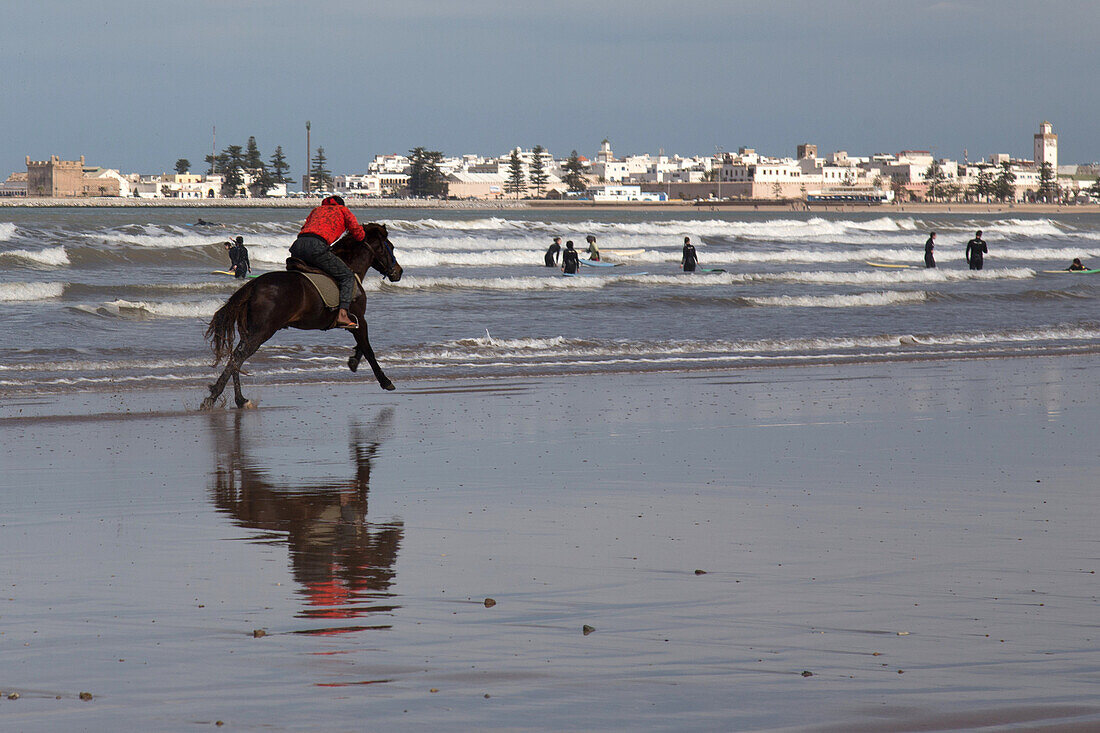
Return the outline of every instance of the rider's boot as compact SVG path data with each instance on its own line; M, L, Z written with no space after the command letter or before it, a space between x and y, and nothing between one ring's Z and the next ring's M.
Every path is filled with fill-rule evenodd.
M341 328L354 329L358 328L358 323L354 318L350 317L346 309L340 308L338 313L335 325Z

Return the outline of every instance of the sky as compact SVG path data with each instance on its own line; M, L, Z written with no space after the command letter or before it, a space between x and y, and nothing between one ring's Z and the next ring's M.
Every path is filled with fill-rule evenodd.
M364 172L372 156L422 146L446 153L496 155L540 144L561 158L573 150L592 158L606 136L617 155L662 151L689 156L749 146L766 155L793 156L798 143L816 143L822 154L840 149L857 156L911 149L931 150L939 157L980 159L999 152L1029 159L1040 121L1050 120L1059 136L1059 163L1099 161L1100 2L1093 0L559 0L41 0L31 2L6 1L0 28L0 178L50 154L140 174L170 171L179 157L201 167L216 128L217 150L255 138L265 159L281 144L296 177L305 169L307 119L314 149L321 145L335 173Z

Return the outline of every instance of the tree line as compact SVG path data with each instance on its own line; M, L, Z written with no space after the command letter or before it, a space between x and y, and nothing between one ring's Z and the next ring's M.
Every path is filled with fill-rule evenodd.
M290 167L281 145L277 145L268 162L264 161L254 136L250 136L245 146L229 145L216 155L205 155L204 161L208 167L207 173L211 175L219 174L223 177L221 197L237 197L246 195L246 180L252 181L248 187L254 196L265 196L267 191L279 184L291 184ZM312 160L309 173L310 191L331 191L334 187L334 178L328 167L324 148L319 146ZM177 174L189 173L192 163L184 157L176 161L174 168Z

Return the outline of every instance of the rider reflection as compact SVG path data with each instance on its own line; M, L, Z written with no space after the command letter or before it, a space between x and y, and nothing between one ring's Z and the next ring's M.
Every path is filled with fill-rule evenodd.
M264 532L253 539L264 544L272 542L271 532L285 532L293 578L300 584L306 607L297 615L301 618L324 619L352 619L376 612L392 611L390 587L394 577L394 567L403 533L403 522L373 523L367 521L370 469L392 417L392 409L385 409L368 425L352 425L348 439L355 471L350 478L300 486L277 485L259 465L251 460L242 433L243 414L232 415L232 428L224 425L228 415L212 413L217 460L212 489L215 507L233 518L238 525ZM363 626L314 629L305 633L335 633L366 628Z

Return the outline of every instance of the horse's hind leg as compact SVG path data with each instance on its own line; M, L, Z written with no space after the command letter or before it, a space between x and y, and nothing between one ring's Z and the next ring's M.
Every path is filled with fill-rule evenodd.
M384 390L394 390L395 386L386 376L379 365L369 341L366 321L364 315L358 315L360 327L353 332L357 343L355 352L348 362L349 367L355 372L362 356L366 357L379 384Z
M238 408L252 408L256 406L252 401L245 398L242 393L240 382L239 370L233 372L232 377L234 386L235 402Z
M233 380L236 404L238 408L244 408L253 404L244 397L241 391L239 372L242 365L272 334L268 333L255 334L239 343L230 356L225 369L214 384L210 385L211 395L202 402L202 409L209 409L213 407L214 402L222 393L229 379Z
M201 405L201 410L208 410L213 408L215 402L224 390L225 386L231 375L237 377L237 371L234 367L234 361L232 355L222 373L216 381L209 386L210 395L204 399Z

